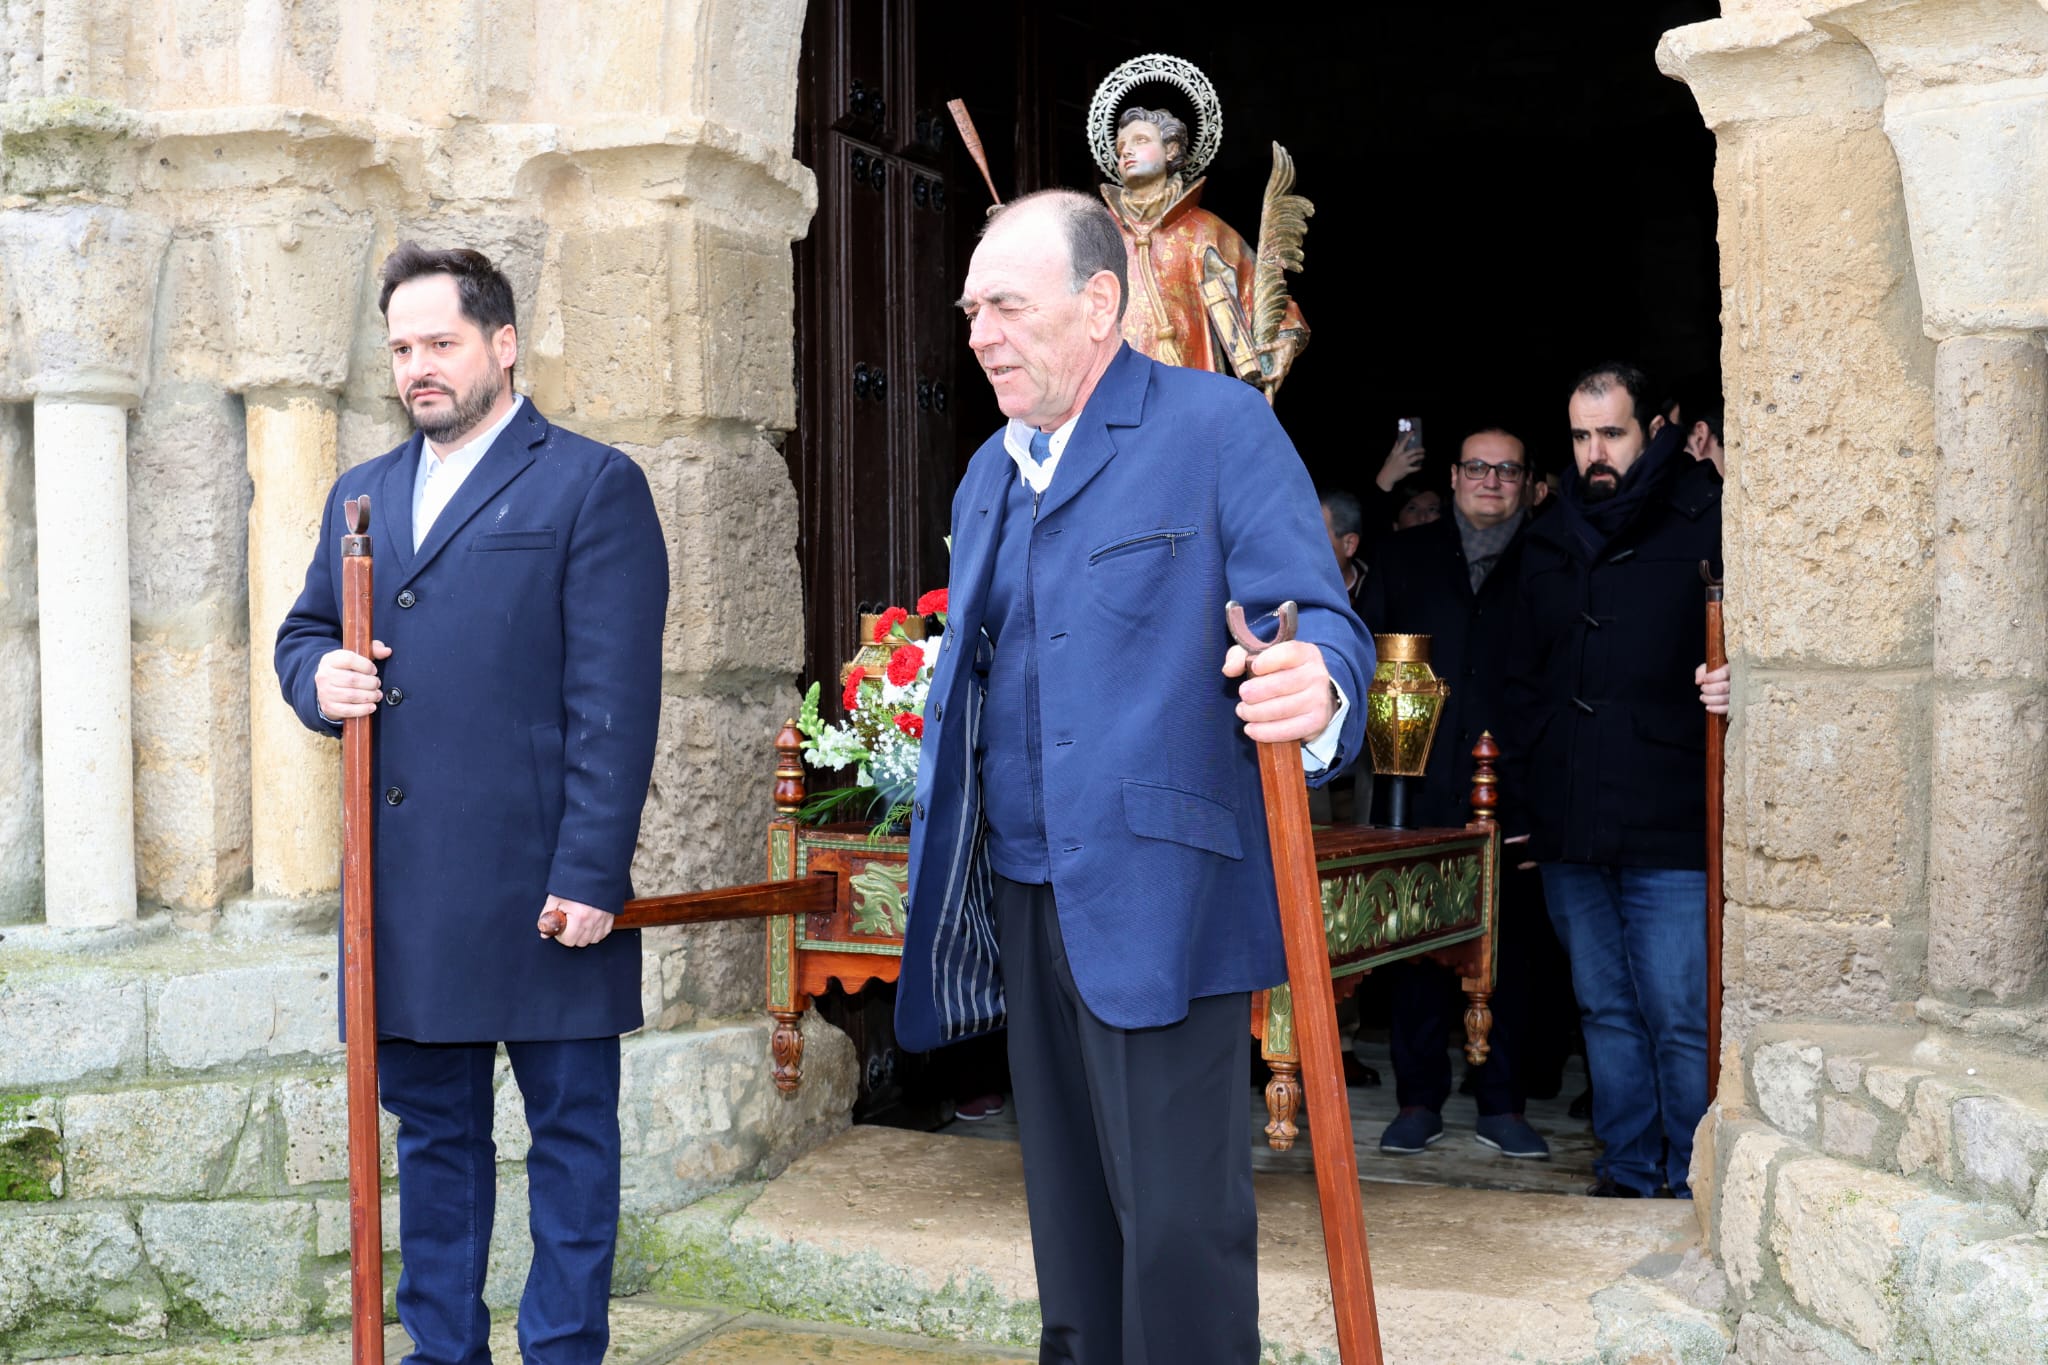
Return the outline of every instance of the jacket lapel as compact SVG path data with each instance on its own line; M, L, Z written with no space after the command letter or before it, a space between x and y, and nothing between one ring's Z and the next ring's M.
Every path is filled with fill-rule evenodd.
M383 528L374 546L377 554L391 553L399 578L410 576L415 553L412 526L412 501L419 460L424 457L423 437L416 430L399 457L387 469L379 485L372 512Z
M401 583L425 569L462 527L509 483L534 462L533 448L545 441L549 425L527 400L435 519L411 564L401 568ZM408 483L405 544L411 545L410 487Z
M1141 421L1144 400L1154 363L1126 344L1122 345L1090 396L1061 455L1050 484L1037 513L1041 522L1077 495L1113 458L1117 451L1109 428L1136 425Z

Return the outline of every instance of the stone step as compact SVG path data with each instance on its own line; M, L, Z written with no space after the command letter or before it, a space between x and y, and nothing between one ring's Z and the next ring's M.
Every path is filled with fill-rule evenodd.
M1038 1315L1019 1153L1013 1145L869 1127L852 1129L799 1160L773 1181L732 1191L655 1221L651 1255L668 1269L652 1282L672 1294L762 1308L776 1314L1021 1347L1036 1342ZM1595 1357L1601 1324L1592 1299L1647 1261L1675 1262L1697 1233L1691 1205L1672 1201L1626 1201L1366 1182L1366 1214L1386 1359L1405 1365L1582 1362ZM1335 1362L1334 1325L1314 1184L1308 1175L1257 1176L1261 1226L1261 1327L1268 1362Z

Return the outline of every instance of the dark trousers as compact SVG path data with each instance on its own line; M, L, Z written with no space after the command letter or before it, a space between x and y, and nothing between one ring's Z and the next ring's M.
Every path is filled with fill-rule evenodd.
M1125 1030L1099 1022L1082 1002L1067 963L1050 885L1020 885L998 877L995 898L1003 980L1009 1013L1009 1050L1043 1323L1039 1359L1045 1365L1249 1365L1258 1358L1257 1229L1250 1160L1248 996L1242 993L1193 1000L1185 1020L1162 1028Z
M488 1365L489 1316L482 1297L495 1211L496 1182L492 1079L497 1044L425 1044L386 1038L377 1046L382 1106L398 1118L399 1231L403 1266L396 1293L399 1318L416 1347L407 1360L422 1365ZM505 1044L533 1137L526 1163L534 1256L518 1314L518 1336L523 1360L532 1365L599 1365L609 1344L608 1303L618 1222L620 1171L618 1038Z
M1540 879L1531 870L1502 873L1489 1060L1472 1074L1478 1113L1484 1116L1522 1112L1530 1089L1542 1087L1555 1094L1555 1034L1569 1023L1568 969L1545 912ZM1390 1047L1399 1105L1441 1111L1452 1090L1452 1069L1446 1042L1454 1036L1462 1047L1465 1000L1457 974L1431 960L1411 959L1387 968L1390 994ZM1538 1019L1538 1001L1553 1002L1548 1010L1556 1020Z

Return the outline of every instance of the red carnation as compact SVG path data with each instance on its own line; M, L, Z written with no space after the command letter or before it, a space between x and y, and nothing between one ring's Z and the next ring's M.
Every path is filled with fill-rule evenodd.
M887 665L887 677L890 683L899 687L907 686L915 681L924 664L924 655L922 649L915 645L902 645L892 653Z
M873 634L873 641L878 642L884 641L896 626L908 619L909 613L899 606L889 606L877 620Z
M842 695L842 705L844 710L850 713L857 709L859 689L866 676L865 668L856 666L850 671Z
M910 712L899 713L895 718L896 727L908 737L921 740L924 730L924 721L920 715Z
M948 589L942 588L927 592L917 600L915 610L917 615L944 615L948 610Z

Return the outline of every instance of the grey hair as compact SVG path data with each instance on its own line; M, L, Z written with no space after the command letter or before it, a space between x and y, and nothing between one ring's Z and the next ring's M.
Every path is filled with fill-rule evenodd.
M1320 495L1320 503L1328 514L1332 533L1337 536L1362 534L1362 509L1359 499L1351 492L1340 490L1330 490Z
M1129 293L1127 256L1122 235L1113 216L1102 202L1076 191L1059 188L1035 191L1010 201L989 217L982 230L984 238L992 226L1022 206L1042 202L1057 218L1070 253L1070 292L1079 294L1097 274L1106 271L1112 274L1118 287L1117 316L1121 320Z
M1165 168L1168 175L1178 174L1184 166L1189 148L1189 130L1185 122L1166 110L1133 107L1125 110L1119 118L1117 128L1120 133L1123 128L1137 122L1152 123L1158 130L1162 145L1173 144L1178 150L1168 157Z

